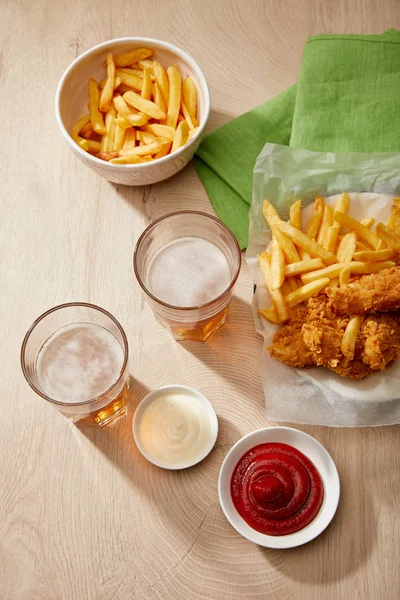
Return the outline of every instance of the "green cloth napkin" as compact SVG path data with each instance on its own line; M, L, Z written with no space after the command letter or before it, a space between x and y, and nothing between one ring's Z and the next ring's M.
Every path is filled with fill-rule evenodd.
M380 35L322 35L309 38L305 46L302 64L297 85L221 127L205 137L196 154L195 167L217 214L234 232L242 249L247 248L248 232L248 213L251 202L253 168L257 157L266 142L292 146L317 151L342 152L400 152L400 31L390 30Z

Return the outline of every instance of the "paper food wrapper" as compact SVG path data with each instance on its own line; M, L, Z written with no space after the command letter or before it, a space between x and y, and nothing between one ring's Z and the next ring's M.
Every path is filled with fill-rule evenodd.
M386 223L389 216L393 197L400 196L400 154L385 153L379 154L364 154L350 153L342 154L320 153L267 143L258 157L254 170L253 196L250 214L249 245L246 256L247 261L256 283L256 289L253 299L253 309L256 330L264 337L264 346L261 359L261 373L265 396L267 416L269 420L332 426L374 426L400 423L400 359L390 366L387 371L379 372L359 381L341 377L327 368L296 369L271 358L267 349L278 327L261 318L256 310L272 306L257 260L257 255L266 249L271 240L271 233L262 213L263 199L267 198L276 208L282 219L289 219L289 206L297 199L301 199L303 204L303 219L306 223L312 211L311 205L316 195L323 195L329 204L334 204L339 194L345 191L349 193L351 199L349 214L360 220L368 216Z

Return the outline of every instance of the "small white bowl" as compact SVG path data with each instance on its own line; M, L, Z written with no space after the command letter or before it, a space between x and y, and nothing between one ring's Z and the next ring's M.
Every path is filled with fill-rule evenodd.
M88 50L75 59L62 76L57 88L55 100L55 112L58 126L73 151L82 162L106 179L115 183L135 186L152 184L169 178L182 169L192 158L203 136L210 112L210 94L204 75L197 63L185 52L172 44L151 38L127 37L106 41ZM103 62L109 52L120 53L139 47L148 47L155 50L153 57L166 67L176 64L179 68L183 77L190 76L196 85L198 94L198 111L199 129L190 141L172 154L148 163L127 165L116 165L99 159L81 149L72 139L70 134L74 123L87 112L88 94L88 78L92 77L99 81L105 77Z
M218 420L214 409L212 405L206 397L198 391L190 387L182 385L167 385L159 388L148 394L141 402L136 410L133 420L133 434L136 445L143 456L151 463L159 467L170 470L178 470L188 468L202 461L211 451L216 441L218 433ZM198 399L206 406L210 420L211 430L210 439L202 454L192 461L188 461L172 465L165 463L158 462L148 455L142 444L140 437L140 422L144 411L151 402L157 398L166 394L166 392L175 393L183 392L187 395Z
M221 467L218 483L219 500L226 517L233 527L244 537L250 541L264 547L277 549L290 548L302 545L314 539L329 525L335 514L338 504L340 493L340 485L338 473L334 462L327 450L314 438L296 429L285 427L272 427L258 430L245 436L234 445L228 453ZM243 455L249 450L257 445L271 442L275 442L288 444L299 450L311 460L317 469L322 479L324 488L324 497L322 506L317 516L308 526L297 532L289 535L279 536L265 535L255 530L248 525L237 512L231 497L231 478L235 467Z

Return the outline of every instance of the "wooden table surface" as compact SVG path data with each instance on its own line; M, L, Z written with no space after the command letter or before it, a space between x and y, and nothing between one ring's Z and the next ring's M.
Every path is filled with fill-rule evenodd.
M171 180L145 188L129 188L108 183L79 163L57 129L53 109L56 84L67 65L84 50L106 39L128 35L159 37L183 47L202 65L213 97L210 130L277 94L296 81L306 36L326 32L378 33L400 25L398 0L344 0L339 3L320 0L201 0L77 1L2 0L1 7L1 145L2 149L0 269L1 311L1 373L2 377L0 455L0 599L5 600L159 600L228 599L390 600L400 597L399 522L400 472L398 428L350 429L298 426L318 439L335 458L342 486L340 506L332 524L316 541L297 549L282 551L262 549L241 538L226 521L216 497L218 472L226 452L242 436L267 424L259 372L261 340L254 332L251 310L252 283L244 265L236 289L228 325L205 344L175 343L157 323L134 281L131 258L134 245L145 226L158 216L182 208L213 210L191 164ZM129 339L131 372L134 379L127 417L105 430L86 430L74 426L31 391L22 376L19 363L20 342L34 318L55 304L75 300L97 303L112 312L124 326ZM131 425L134 408L148 391L167 383L188 384L200 390L215 404L221 429L214 452L198 466L183 472L167 472L152 466L139 455L132 438Z

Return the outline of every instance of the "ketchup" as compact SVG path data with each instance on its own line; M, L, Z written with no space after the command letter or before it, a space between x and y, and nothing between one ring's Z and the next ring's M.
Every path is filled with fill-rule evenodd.
M231 494L236 510L249 526L264 534L277 536L291 534L302 529L312 522L320 510L324 495L323 483L315 466L305 455L290 445L278 443L265 443L254 447L244 454L235 467L231 481Z

